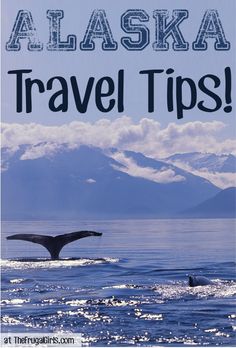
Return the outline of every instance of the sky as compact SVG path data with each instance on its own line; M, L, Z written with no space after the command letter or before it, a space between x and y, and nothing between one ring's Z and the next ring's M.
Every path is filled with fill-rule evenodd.
M213 113L206 113L195 108L184 113L183 119L177 120L176 111L168 112L166 105L166 74L162 74L156 85L155 96L155 110L152 114L147 111L147 78L139 74L139 70L154 69L174 69L173 76L190 77L196 81L202 76L209 73L222 76L226 66L230 66L235 76L236 52L235 43L236 25L234 15L236 11L236 4L234 0L223 1L211 0L187 1L183 0L169 1L147 1L133 0L114 2L106 0L92 0L88 2L71 0L46 0L42 2L29 0L2 0L2 7L2 74L2 121L6 123L27 124L31 123L55 126L66 125L76 121L96 125L101 120L105 119L112 122L125 116L129 117L131 123L137 125L145 119L153 120L163 131L171 123L182 129L187 124L194 122L201 122L210 133L211 123L218 122L223 124L217 132L216 139L225 140L235 138L235 100L232 101L233 112L227 114L221 109ZM15 75L10 75L6 72L17 69L32 69L31 78L39 78L45 82L53 76L61 75L69 81L70 76L75 75L82 90L86 85L89 77L94 75L95 81L104 76L110 76L116 79L118 70L125 69L125 111L119 114L116 109L106 114L97 110L93 91L87 112L79 115L75 107L71 90L69 88L69 108L67 113L53 113L48 109L49 92L42 94L34 92L33 97L33 112L28 114L24 112L16 113ZM173 9L188 9L190 18L185 19L180 25L185 41L189 42L190 51L173 51L172 46L172 39L169 37L170 50L162 52L153 50L152 44L155 40L155 21L152 14L155 9L167 9L172 13ZM123 36L128 36L122 30L120 24L122 14L128 9L143 8L149 16L149 20L146 24L150 31L150 43L143 51L128 51L121 45L120 41ZM118 49L114 51L103 51L101 47L102 39L95 39L95 51L81 51L79 45L85 34L92 11L99 8L105 10L114 38L118 44ZM194 51L191 44L196 38L204 14L207 9L217 9L222 23L226 38L231 44L231 49L227 51L215 51L214 46L215 39L208 39L208 49L204 51ZM15 52L5 50L5 44L9 39L17 13L22 9L31 11L38 36L45 48L39 52L31 52L27 50L28 39L21 39L21 51ZM68 34L74 34L77 38L77 50L72 52L50 52L45 49L49 36L49 21L46 16L47 9L64 9L64 18L61 22L61 39L65 40ZM220 89L221 96L224 100L224 85ZM188 90L185 90L185 98L188 98ZM236 95L233 84L232 96ZM192 143L199 141L196 136ZM198 97L200 101L202 96L200 91ZM201 126L199 132L202 132Z
M236 155L235 118L235 89L234 82L236 58L235 36L236 32L236 24L235 20L236 4L235 0L227 0L227 4L220 0L167 0L153 1L129 0L116 2L105 0L92 0L85 2L81 0L45 0L40 2L33 0L2 0L2 102L1 106L2 122L2 147L7 148L10 155L14 154L22 145L26 145L21 160L29 160L52 155L65 147L72 149L77 148L81 145L91 145L105 149L116 148L117 152L111 155L119 162L123 164L127 174L144 177L157 182L172 182L184 180L181 176L176 175L170 170L156 172L149 168L140 167L124 155L125 150L140 152L152 158L162 159L177 153L195 152ZM162 73L155 81L155 91L154 95L155 109L153 113L148 113L147 102L147 77L138 73L142 70L155 69L173 69L174 92L177 76L193 79L196 83L203 75L212 74L223 78L225 67L230 67L232 72L232 113L222 111L225 105L225 86L223 82L217 90L223 102L222 106L218 111L210 113L203 112L196 107L183 113L183 119L177 119L176 103L174 98L174 109L171 113L167 108L167 73ZM32 73L28 77L42 80L45 85L52 76L62 76L67 80L69 93L69 107L67 113L49 111L48 104L51 95L61 87L56 83L53 90L40 94L34 88L33 97L33 109L31 113L25 113L25 98L22 113L16 113L16 78L7 71L18 69L31 69ZM81 115L76 109L70 84L70 77L75 75L82 94L91 75L95 78L95 83L104 76L111 76L115 82L114 96L117 97L117 76L120 69L124 70L124 111L119 113L116 107L107 114L100 111L96 108L94 88L92 91L87 112ZM179 26L185 41L189 43L189 51L174 51L172 47L173 39L168 37L169 51L155 51L152 45L155 40L155 21L153 17L153 10L167 9L171 17L173 9L188 9L189 16ZM145 24L150 33L150 44L141 51L129 51L122 46L121 41L122 37L129 36L136 40L137 35L124 33L121 27L121 16L129 9L144 9L150 18ZM104 9L114 38L118 46L116 51L102 51L102 39L98 38L94 39L95 47L94 51L82 51L79 44L84 38L91 14L96 9ZM216 51L214 47L215 39L207 39L208 48L204 51L193 51L192 44L196 39L205 11L210 9L217 9L222 24L226 39L231 45L229 50ZM9 40L19 10L27 10L31 12L38 37L44 48L37 52L31 52L27 49L28 39L20 39L21 49L18 51L6 51L6 44ZM46 14L49 9L59 9L64 11L64 17L61 21L61 40L66 40L68 34L76 35L78 48L74 51L54 52L46 49L49 38L49 21ZM235 185L235 173L221 173L204 170L200 172L193 168L186 168L186 163L177 163L185 169L206 178L221 188ZM189 104L189 88L185 86L183 93L183 102ZM197 103L206 96L197 88ZM206 105L212 106L212 100L206 98ZM207 86L212 87L210 81Z
M123 172L132 177L141 178L163 185L188 181L189 173L205 179L202 183L211 183L222 190L236 185L236 177L234 168L236 157L235 87L236 57L235 39L236 35L236 0L122 0L118 1L104 0L1 0L1 15L1 77L2 81L1 100L1 171L11 173L10 168L19 159L21 169L29 162L37 165L37 159L46 158L55 158L58 153L79 149L82 145L97 147L108 157L113 159L110 166L119 173ZM177 118L176 95L173 96L174 110L170 111L167 107L167 83L173 77L173 89L176 93L176 84L180 77L195 80L197 93L196 105L203 100L208 107L213 107L215 103L198 88L198 81L206 74L215 75L222 80L220 86L215 91L222 100L222 107L217 111L210 113L201 111L198 107L184 111L182 120ZM35 87L32 94L32 112L26 114L25 105L25 91L23 91L23 112L16 113L16 76L7 72L18 69L29 69L33 71L26 78L39 79L46 85L52 77L61 76L67 81L69 94L69 107L67 112L51 112L48 106L51 95L60 89L60 83L55 83L52 90L40 94ZM71 76L76 77L82 96L90 78L94 76L95 84L106 75L115 81L115 90L112 97L117 98L118 71L124 70L124 110L118 113L117 106L108 113L99 111L95 102L95 86L92 90L87 112L81 115L76 108L70 83ZM171 21L173 9L188 9L188 18L182 21L179 27L184 39L189 45L189 51L173 51L173 37L168 37L169 51L155 51L153 45L156 40L154 10L168 9ZM150 43L141 51L128 51L122 44L122 37L131 37L134 41L138 35L125 33L121 27L121 17L129 9L142 9L150 18L144 25L149 29ZM80 44L86 33L92 13L96 9L103 9L118 47L113 51L103 51L101 38L94 38L95 49L91 51L81 51ZM231 45L229 50L217 51L214 46L215 38L207 38L207 49L202 51L193 50L192 45L198 35L206 10L217 10L221 21L226 39ZM32 52L27 49L28 39L20 39L21 50L17 51L8 51L6 44L10 42L11 35L17 15L21 10L30 11L37 33L37 37L43 45L43 50ZM47 10L64 10L64 17L61 21L61 41L66 40L68 35L75 35L77 39L77 50L58 52L46 50L50 32ZM147 102L148 90L147 77L139 72L148 69L161 70L165 71L155 79L154 112L148 112ZM226 67L230 67L232 74L232 112L226 113L224 72ZM189 87L184 84L183 89L183 103L189 104L190 100ZM89 173L85 180L88 185L96 185L96 179ZM213 81L208 81L207 87L213 89ZM143 154L129 156L128 151ZM194 189L204 191L205 184ZM148 161L146 157L159 161L158 165L153 161ZM186 159L190 152L191 162ZM35 175L33 170L28 177ZM68 175L69 182L73 175ZM74 180L81 180L80 175ZM136 160L139 156L143 161Z

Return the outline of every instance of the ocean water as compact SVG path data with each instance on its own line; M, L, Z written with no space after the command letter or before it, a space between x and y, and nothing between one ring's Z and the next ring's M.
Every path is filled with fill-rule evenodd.
M212 220L128 220L106 221L40 221L2 222L2 332L63 332L82 333L84 345L101 346L122 346L137 345L141 346L164 345L223 345L233 346L236 342L236 317L235 298L236 294L235 267L236 246L235 241L236 221L231 219ZM46 249L39 245L27 242L6 240L6 236L17 233L31 233L55 235L76 231L83 229L103 232L103 237L89 237L69 244L62 249L60 261L49 261ZM190 274L207 276L213 281L213 285L190 288L187 280Z

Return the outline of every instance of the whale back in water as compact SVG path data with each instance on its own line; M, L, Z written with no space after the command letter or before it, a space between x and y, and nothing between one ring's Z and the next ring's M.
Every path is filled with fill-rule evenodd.
M45 247L49 252L51 256L51 259L54 260L59 259L59 255L62 248L67 244L77 240L83 238L91 236L100 236L103 234L102 233L91 231L76 231L78 232L74 232L56 236L55 237L51 236L32 234L18 234L10 236L7 237L8 240L21 240L28 241L39 244Z
M203 276L189 276L189 286L192 287L208 285L212 284L212 282L207 278Z

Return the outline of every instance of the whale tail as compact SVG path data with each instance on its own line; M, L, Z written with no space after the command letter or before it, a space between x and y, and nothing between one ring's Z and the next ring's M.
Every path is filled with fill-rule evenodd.
M7 237L8 240L22 240L31 242L39 244L45 247L49 252L52 260L56 260L60 258L59 257L60 252L65 245L79 239L91 236L100 236L103 234L102 233L91 231L76 231L78 232L74 232L56 236L55 237L43 235L31 234L18 234L10 236Z

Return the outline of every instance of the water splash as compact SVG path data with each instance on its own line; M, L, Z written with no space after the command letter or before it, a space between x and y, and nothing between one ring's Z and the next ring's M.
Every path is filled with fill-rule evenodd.
M90 265L102 264L107 263L115 263L119 262L119 259L115 258L111 258L107 257L108 258L102 258L94 259L86 258L76 259L72 258L56 260L40 259L42 258L34 259L24 259L8 260L2 259L1 262L1 267L3 268L20 269L26 270L24 269L40 269L44 268L49 269L78 267Z

